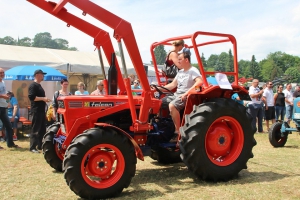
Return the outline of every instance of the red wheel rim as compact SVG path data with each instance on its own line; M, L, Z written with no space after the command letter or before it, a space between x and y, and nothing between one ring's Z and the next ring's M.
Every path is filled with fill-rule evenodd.
M226 166L232 164L239 156L243 148L244 142L244 137L243 130L240 124L236 119L229 116L224 116L215 120L209 128L205 140L205 147L208 158L215 164L219 166Z
M55 148L56 155L62 160L64 159L64 151L62 149L61 145L59 143L55 142L54 148Z
M125 160L121 151L116 147L110 144L99 144L90 149L85 155L82 160L81 165L81 173L86 183L95 188L101 189L110 187L117 183L122 176L124 172L125 168Z

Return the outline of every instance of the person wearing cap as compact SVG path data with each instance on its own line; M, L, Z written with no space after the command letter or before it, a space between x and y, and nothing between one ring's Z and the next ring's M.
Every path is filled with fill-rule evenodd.
M195 87L203 84L202 77L198 69L192 66L190 62L190 58L191 54L189 49L185 48L180 54L179 52L178 61L179 64L178 67L180 69L175 77L172 82L163 87L167 89L172 90L177 87L177 89L173 96L167 96L162 99L162 108L168 107L173 121L175 126L175 131L174 135L170 141L171 142L177 142L179 137L180 119L180 112L185 106L186 100L189 92L195 90Z
M93 95L106 95L105 88L104 90L104 85L102 80L98 80L97 83L97 89L90 94Z
M13 137L12 126L10 122L9 118L7 114L7 109L8 105L7 101L9 98L8 94L7 96L6 87L4 81L3 81L5 74L4 70L1 67L0 70L0 119L2 122L7 131L6 132L6 139L7 147L10 148L18 148L20 147L13 142ZM3 149L1 146L0 149Z
M17 125L19 121L19 107L17 99L14 97L14 93L10 91L8 91L7 94L9 96L8 109L8 116L12 124L13 128L13 140L16 141L17 139Z
M45 92L40 83L43 81L45 73L40 69L39 69L34 72L34 82L30 84L30 85L28 89L28 99L29 97L31 103L32 121L32 132L30 135L30 146L29 150L34 153L39 153L39 151L37 151L42 149L42 140L44 135L46 131L46 113L45 115L46 102L50 102L51 100L45 96Z

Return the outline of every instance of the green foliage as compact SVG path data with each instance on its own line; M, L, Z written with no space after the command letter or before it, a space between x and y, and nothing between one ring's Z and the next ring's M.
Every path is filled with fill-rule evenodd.
M249 69L250 63L250 61L246 60L240 60L238 63L238 71L240 76L248 78L250 77Z
M295 67L291 67L287 69L285 73L285 74L288 78L288 81L292 83L299 83L300 81L300 77L299 68Z
M166 59L167 54L164 48L164 45L160 45L158 46L154 49L154 53L156 61L158 65L164 64L164 63Z
M222 52L218 57L218 59L216 65L214 67L215 71L222 72L226 71L226 66L228 58L228 54L226 52Z
M216 65L217 64L219 55L215 54L211 54L207 61L207 67L210 68L214 68Z
M29 37L25 37L21 39L19 39L17 44L19 45L17 46L25 46L30 47L31 45L31 39Z
M204 70L207 70L207 63L206 59L204 55L204 53L202 53L201 58L201 60Z
M0 38L0 44L11 45L16 45L17 41L13 38L11 36L7 36L3 38Z
M252 57L249 68L250 77L255 78L253 79L258 79L260 80L261 73L261 69L257 62L256 63L256 59L254 55L252 55Z
M0 38L0 44L13 45L21 46L25 46L30 47L30 46L44 48L60 49L64 50L68 50L77 51L77 48L75 47L69 47L69 43L67 40L59 38L55 39L52 39L52 37L50 33L46 32L42 33L37 33L33 39L28 38L30 37L25 37L21 39L17 38L19 39L16 40L10 36L7 36L3 38Z

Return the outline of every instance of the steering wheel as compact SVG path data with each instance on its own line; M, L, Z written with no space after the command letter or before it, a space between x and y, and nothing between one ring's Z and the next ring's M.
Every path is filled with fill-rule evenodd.
M153 84L150 84L150 86L155 88L158 93L159 91L160 96L163 94L169 95L173 96L174 94L172 91L162 86ZM158 88L161 88L167 91L168 92L165 92Z

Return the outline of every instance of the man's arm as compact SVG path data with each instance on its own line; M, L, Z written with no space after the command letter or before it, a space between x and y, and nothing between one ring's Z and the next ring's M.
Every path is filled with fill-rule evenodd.
M259 97L263 94L264 90L259 91L261 92L250 94L251 99L252 98L256 98Z
M172 82L164 86L166 88L170 90L172 90L177 87L177 80L175 77Z
M195 90L196 85L197 86L201 86L203 83L203 81L201 77L200 76L195 78L195 82L193 86L186 91L181 97L182 100L184 100L187 96L190 91Z
M5 99L9 99L9 97L5 94L1 94L0 97L1 98Z

